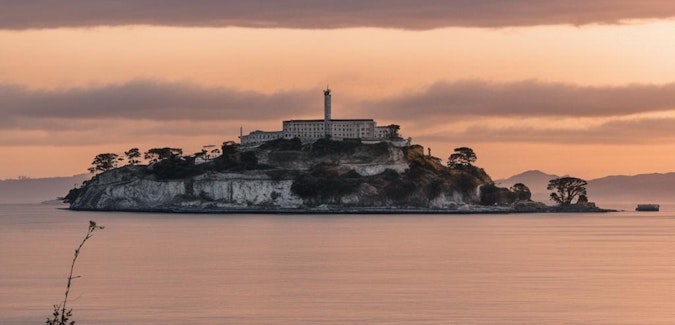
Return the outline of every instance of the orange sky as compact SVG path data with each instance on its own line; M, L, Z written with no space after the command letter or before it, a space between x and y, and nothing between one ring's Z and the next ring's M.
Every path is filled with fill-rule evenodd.
M279 128L282 118L321 117L322 90L328 82L333 90L334 117L375 118L380 124L397 123L412 141L432 148L433 154L445 159L455 147L470 146L479 154L477 163L497 179L531 169L590 178L608 175L674 171L675 100L671 92L675 78L675 19L663 18L606 24L475 27L450 26L432 29L382 28L376 26L323 29L296 28L194 27L116 24L112 26L60 27L55 25L44 29L0 28L0 103L0 114L6 116L0 124L0 178L62 176L85 172L93 157L100 152L121 152L137 145L142 150L158 146L183 147L187 153L198 151L202 145L237 139L239 125L246 130Z

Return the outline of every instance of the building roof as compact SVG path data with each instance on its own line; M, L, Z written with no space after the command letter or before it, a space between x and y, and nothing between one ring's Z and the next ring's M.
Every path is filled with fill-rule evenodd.
M249 135L253 134L268 133L280 133L284 131L266 131L256 130L251 132L250 131Z
M336 122L351 122L349 121L358 122L374 122L374 119L332 119L329 121ZM283 121L283 123L294 122L323 122L326 120L322 119L311 119L307 120L287 120Z

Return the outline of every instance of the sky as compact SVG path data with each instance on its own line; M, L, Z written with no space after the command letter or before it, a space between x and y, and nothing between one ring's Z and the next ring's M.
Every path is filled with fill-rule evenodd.
M675 2L668 0L507 0L392 0L326 1L322 0L230 1L202 0L38 1L4 0L0 12L0 156L0 178L66 176L85 173L95 155L106 152L121 153L131 148L180 147L185 153L198 152L202 146L237 139L240 130L279 130L283 119L322 118L323 88L331 86L333 118L374 118L379 125L400 124L402 135L432 150L432 154L445 160L456 147L470 146L477 153L479 164L496 180L532 169L584 178L675 171Z

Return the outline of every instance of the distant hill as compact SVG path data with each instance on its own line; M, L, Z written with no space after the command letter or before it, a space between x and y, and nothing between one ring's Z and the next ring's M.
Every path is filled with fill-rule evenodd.
M660 174L654 173L652 174L642 174L630 176L610 176L588 180L588 196L591 201L598 202L635 204L640 203L664 203L675 202L675 173L668 173ZM549 180L558 177L557 175L549 174L536 170L531 170L503 179L494 181L500 186L509 187L516 183L522 183L529 187L533 195L533 200L549 203L549 192L546 188Z
M662 203L675 202L675 173L671 173L659 174L655 173L653 174L643 174L631 176L611 176L590 180L588 186L589 199L597 201L608 202L643 203Z
M505 179L496 180L495 183L501 187L510 187L517 183L523 183L529 188L532 193L532 200L548 203L549 199L549 192L546 188L550 180L560 176L549 174L536 170L531 170L510 177Z
M92 177L90 174L81 174L76 176L64 177L26 179L0 180L0 204L33 203L39 203L45 201L53 200L59 197L63 197L76 185L80 185L84 181Z

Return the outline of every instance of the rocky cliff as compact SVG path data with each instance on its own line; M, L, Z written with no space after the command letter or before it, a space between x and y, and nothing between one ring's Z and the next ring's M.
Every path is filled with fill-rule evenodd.
M279 140L252 150L241 150L234 145L223 146L223 156L200 165L187 157L169 159L150 165L125 166L99 174L79 188L71 190L66 198L72 209L95 210L164 211L213 211L306 210L363 208L386 209L392 208L425 209L458 209L471 204L506 204L504 196L492 190L492 198L481 197L480 187L493 182L481 168L450 169L441 164L440 159L425 155L422 146L400 148L387 143L363 144L358 142L321 140L307 146L291 140Z

